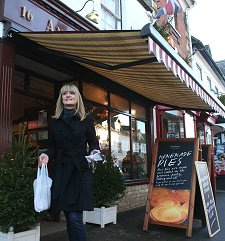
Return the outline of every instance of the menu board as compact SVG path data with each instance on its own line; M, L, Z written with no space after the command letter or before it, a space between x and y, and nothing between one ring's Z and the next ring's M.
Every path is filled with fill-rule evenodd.
M193 158L194 142L173 142L163 141L159 143L158 149L158 153L156 161L155 175L153 187L165 187L174 190L180 189L185 190L190 190L192 170Z
M199 183L204 209L209 235L211 237L215 235L216 233L220 231L220 227L217 212L213 194L209 175L207 164L206 162L198 161L196 161L195 164Z
M151 223L182 228L187 228L187 236L190 237L192 231L193 211L196 183L196 175L194 165L194 161L198 160L198 151L199 143L198 138L185 138L179 139L175 138L171 139L161 138L163 139L156 139L153 152L152 164L149 189L147 205L146 206L146 215L143 229L147 230L148 220L150 217Z

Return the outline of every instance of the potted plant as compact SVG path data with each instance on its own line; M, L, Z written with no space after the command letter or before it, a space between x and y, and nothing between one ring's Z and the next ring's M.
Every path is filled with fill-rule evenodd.
M120 170L114 163L112 155L105 155L106 159L102 164L97 164L94 169L94 207L95 205L94 211L83 211L83 217L84 223L92 223L101 225L102 228L104 228L105 224L113 222L115 225L117 218L117 207L116 203L119 199L125 195L125 190L124 179Z
M36 155L35 156L36 150L31 149L26 134L25 136L26 124L21 124L17 134L12 135L12 144L8 151L4 153L0 158L0 234L0 241L8 240L9 241L13 240L20 241L28 240L31 241L40 241L40 225L38 225L40 219L40 215L34 211L34 205L33 182L35 178L37 170Z

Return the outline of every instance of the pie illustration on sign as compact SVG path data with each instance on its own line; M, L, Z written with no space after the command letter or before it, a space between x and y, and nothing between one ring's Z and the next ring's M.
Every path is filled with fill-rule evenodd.
M159 197L163 196L167 196L171 194L172 192L172 190L170 189L158 187L153 187L152 190L152 196L159 196L157 197L161 196Z
M184 203L181 207L182 212L187 216L188 216L189 204L189 202L185 202L187 203Z
M190 190L175 190L174 194L175 198L181 202L181 203L185 203L189 202L190 196Z
M150 217L155 221L169 223L176 223L178 224L184 222L188 216L189 205L190 195L190 190L174 190L162 187L153 187L152 190L151 198L150 202L151 206Z
M181 223L185 220L187 216L183 213L180 206L174 206L170 207L166 206L161 206L159 205L151 210L150 213L151 218L155 221L170 223Z
M163 197L155 198L153 202L153 199L151 203L153 207L155 207L159 205L164 206L180 206L180 202L172 196L167 196Z
M172 190L165 188L155 187L152 189L151 202L151 206L155 207L156 206L157 206L159 201L158 200L158 199L164 197L162 198L169 197L171 194L172 196Z

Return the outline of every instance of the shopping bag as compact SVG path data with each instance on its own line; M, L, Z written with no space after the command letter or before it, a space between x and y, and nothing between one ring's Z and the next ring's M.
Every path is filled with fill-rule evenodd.
M51 192L52 180L48 175L48 170L47 165L42 164L42 166L40 167L38 167L37 173L37 177L34 181L33 183L34 195L34 207L36 212L40 212L46 210L50 208L51 198Z

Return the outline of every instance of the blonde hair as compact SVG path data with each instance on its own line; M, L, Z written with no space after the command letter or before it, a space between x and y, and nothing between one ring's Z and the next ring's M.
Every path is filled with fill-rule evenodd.
M60 90L58 99L56 103L55 116L54 114L53 118L58 119L60 116L63 110L64 106L62 102L62 97L63 93L68 92L74 92L76 96L76 99L74 108L75 112L74 115L77 114L80 116L81 121L85 119L87 115L85 110L82 98L80 93L77 87L73 84L66 84L62 86Z

